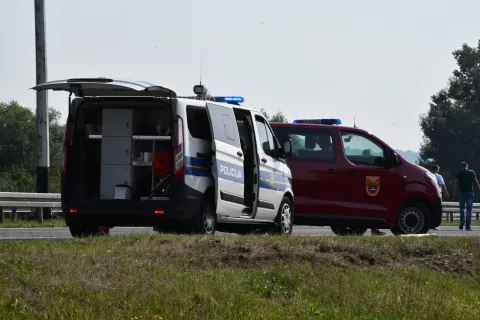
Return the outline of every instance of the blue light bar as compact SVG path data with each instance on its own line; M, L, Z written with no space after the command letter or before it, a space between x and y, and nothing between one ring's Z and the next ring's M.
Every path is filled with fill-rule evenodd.
M302 119L300 120L294 120L293 123L297 123L314 124L336 125L338 125L342 124L342 123L340 119Z
M194 99L198 100L202 100L218 102L233 104L237 104L242 103L244 102L244 98L239 96L203 96L200 95L196 96L179 96L176 98Z
M244 98L239 96L226 96L224 97L215 97L215 101L220 102L233 102L242 103L244 102Z

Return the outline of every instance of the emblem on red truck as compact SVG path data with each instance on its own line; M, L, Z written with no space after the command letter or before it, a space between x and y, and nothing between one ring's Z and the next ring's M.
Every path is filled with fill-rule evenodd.
M369 196L377 196L380 190L380 177L378 176L367 176L366 179L366 191Z

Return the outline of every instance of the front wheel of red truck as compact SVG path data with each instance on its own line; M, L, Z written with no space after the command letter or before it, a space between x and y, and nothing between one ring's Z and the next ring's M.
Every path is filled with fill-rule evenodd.
M427 233L429 229L429 225L430 213L426 206L418 202L412 201L404 204L400 210L397 220L397 227L391 230L393 234L397 235L414 234L423 234Z

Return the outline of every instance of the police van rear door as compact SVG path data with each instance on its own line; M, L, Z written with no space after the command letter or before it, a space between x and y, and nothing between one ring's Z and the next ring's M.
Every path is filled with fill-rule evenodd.
M232 108L212 103L207 103L207 107L213 138L212 149L214 153L212 169L215 180L216 192L216 213L222 215L232 217L240 217L243 209L244 195L244 180L243 153L241 147L240 139L235 116Z

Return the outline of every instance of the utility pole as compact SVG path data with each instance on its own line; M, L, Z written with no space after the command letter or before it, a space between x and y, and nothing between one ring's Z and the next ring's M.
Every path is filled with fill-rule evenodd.
M49 142L49 122L47 105L48 101L47 91L40 90L36 92L37 98L36 118L37 122L37 193L49 193L49 169L50 165ZM37 85L46 82L47 77L46 56L46 46L45 9L44 0L34 0L35 8L35 44L36 58L36 81ZM46 208L42 209L37 209L37 218L39 222L43 222L43 217L50 218L51 214L51 210Z

